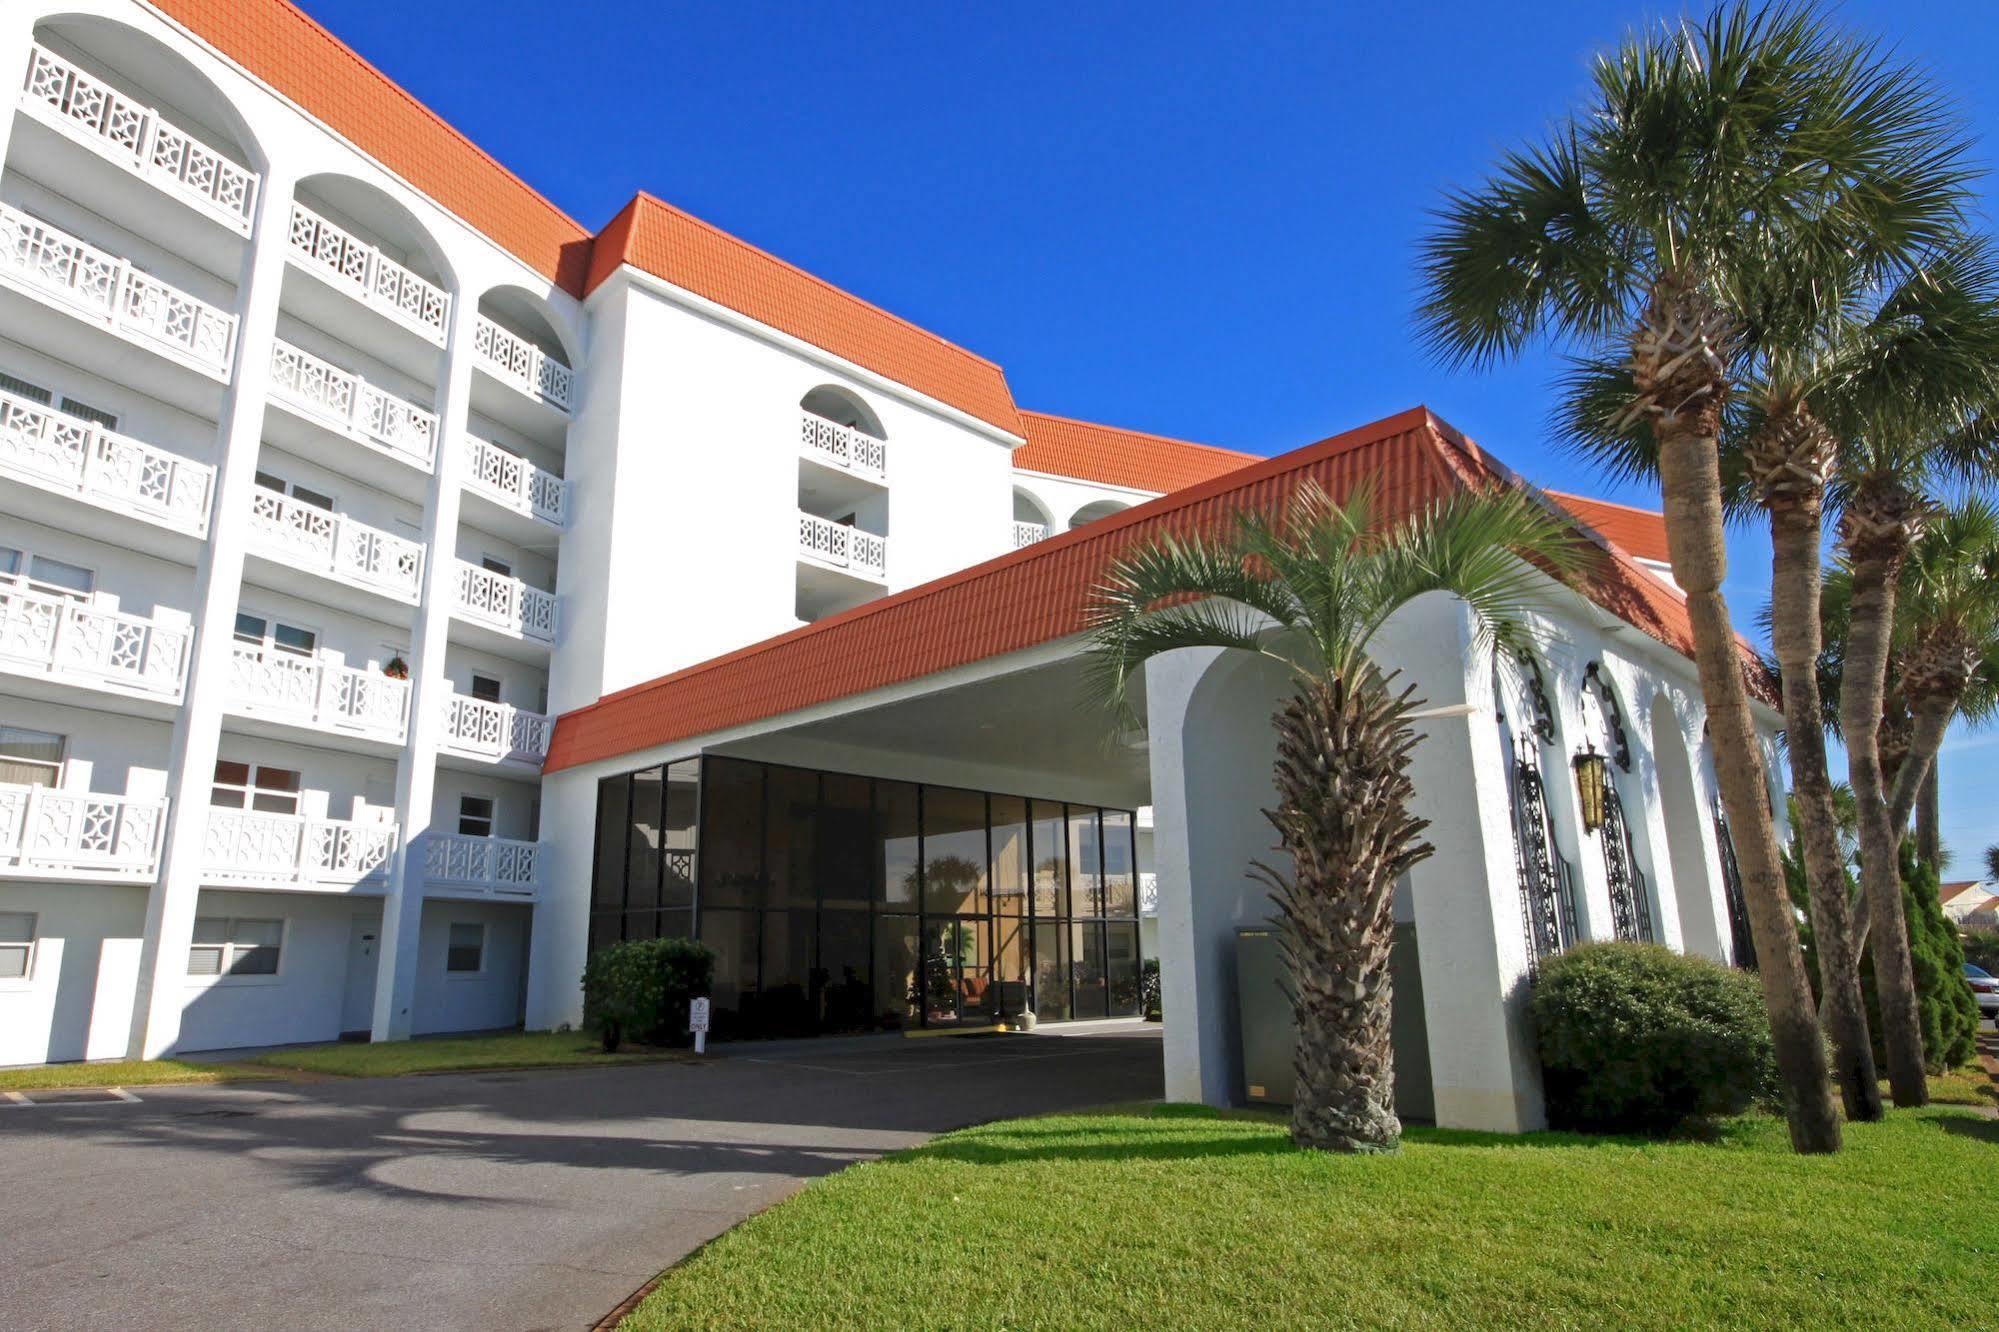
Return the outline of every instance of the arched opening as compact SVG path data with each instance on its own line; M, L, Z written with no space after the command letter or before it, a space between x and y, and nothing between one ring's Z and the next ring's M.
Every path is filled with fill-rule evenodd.
M1068 527L1072 530L1117 513L1131 507L1128 503L1114 500L1100 500L1081 506L1069 519Z
M820 385L807 392L800 400L800 406L805 411L840 426L850 428L877 440L886 440L886 433L878 417L861 398L840 386Z
M1016 486L1013 490L1013 546L1018 548L1046 538L1053 533L1053 519L1051 511L1028 491Z
M246 122L228 98L192 63L151 36L127 25L92 15L64 14L47 16L34 25L32 41L60 62L70 65L101 86L159 114L176 129L193 136L240 167L261 174L268 162ZM28 90L31 95L49 97L63 71L47 68ZM66 106L79 106L73 85L63 90L70 95ZM124 120L114 114L109 122L115 133Z
M1592 661L1586 668L1581 701L1585 725L1585 748L1580 760L1591 764L1601 785L1598 836L1604 857L1614 936L1621 939L1651 942L1659 939L1658 915L1650 884L1637 855L1625 794L1636 786L1624 708L1601 663Z
M1554 721L1537 664L1496 653L1493 676L1495 711L1505 769L1523 921L1530 965L1568 949L1581 939L1577 900L1579 891L1574 863L1563 854L1554 808L1549 796L1543 750L1555 741Z
M484 374L475 377L473 407L492 420L503 422L526 438L560 451L564 443L568 416L576 410L575 353L541 298L518 286L499 286L483 292L479 299L471 353Z
M377 187L353 177L328 173L302 178L295 191L295 203L313 211L417 277L446 293L454 286L440 245L406 208ZM294 221L295 232L301 223Z
M1727 960L1722 923L1717 920L1713 879L1707 868L1701 825L1702 812L1686 738L1665 693L1656 696L1651 707L1650 745L1655 761L1669 863L1685 950L1717 960Z

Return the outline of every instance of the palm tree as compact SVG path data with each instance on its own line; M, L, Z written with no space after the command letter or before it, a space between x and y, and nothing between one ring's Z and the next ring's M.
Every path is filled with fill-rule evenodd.
M1365 488L1337 503L1317 482L1306 482L1278 517L1241 511L1224 537L1165 537L1123 556L1105 575L1092 605L1090 633L1094 683L1107 705L1126 710L1131 682L1147 659L1186 647L1221 647L1259 654L1286 667L1294 689L1277 716L1276 807L1266 811L1291 868L1249 867L1274 889L1298 1026L1292 1137L1301 1147L1350 1152L1394 1150L1401 1132L1393 1101L1389 964L1393 883L1433 849L1419 838L1427 822L1410 812L1409 755L1420 739L1411 722L1418 701L1366 655L1391 614L1425 592L1444 591L1465 600L1492 641L1526 651L1525 612L1553 578L1567 580L1579 570L1584 552L1571 523L1525 492L1454 495L1397 522L1384 522Z
M1999 844L1995 844L1986 848L1984 855L1986 875L1989 881L1999 882Z
M1952 236L1964 212L1961 147L1927 82L1795 6L1761 12L1733 3L1700 22L1633 37L1594 65L1594 103L1535 148L1508 156L1485 186L1450 196L1424 249L1422 322L1434 351L1450 364L1489 364L1544 339L1585 358L1618 361L1629 384L1621 431L1645 433L1659 473L1674 577L1686 596L1722 795L1737 854L1796 1150L1836 1151L1841 1132L1827 1087L1827 1061L1784 885L1741 657L1721 587L1725 570L1721 436L1763 334L1814 327L1825 273L1885 278Z

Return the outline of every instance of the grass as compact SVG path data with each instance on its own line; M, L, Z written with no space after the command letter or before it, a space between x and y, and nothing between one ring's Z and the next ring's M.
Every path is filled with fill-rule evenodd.
M1950 1104L1847 1127L1846 1151L1831 1159L1794 1156L1780 1120L1758 1115L1728 1121L1710 1141L1659 1143L1553 1134L1512 1137L1415 1129L1397 1158L1340 1158L1294 1151L1280 1122L1180 1106L1014 1121L967 1130L828 1178L725 1235L670 1272L624 1323L621 1332L674 1328L1065 1327L1639 1328L1860 1326L1961 1328L1986 1320L1999 1238L1968 1180L1999 1178L1999 1121ZM1939 1098L1980 1101L1974 1073L1944 1080Z
M385 1077L427 1073L528 1068L597 1067L690 1058L686 1052L627 1045L615 1054L606 1055L595 1037L573 1033L515 1033L377 1043L354 1042L289 1048L230 1062L205 1062L171 1059L58 1064L18 1069L0 1069L0 1091L274 1079L297 1073L320 1077Z

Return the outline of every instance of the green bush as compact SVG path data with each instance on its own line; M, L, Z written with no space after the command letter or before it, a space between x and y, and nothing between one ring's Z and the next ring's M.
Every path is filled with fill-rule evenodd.
M1938 875L1915 856L1912 839L1902 845L1901 872L1904 915L1914 972L1926 1067L1935 1074L1962 1066L1975 1052L1979 1017L1976 1002L1962 972L1965 957L1955 928L1941 910ZM1878 1068L1886 1067L1870 946L1860 970Z
M687 1031L690 1000L710 994L715 955L706 945L691 940L674 938L623 942L607 946L589 957L583 977L585 1027L598 1031L606 1051L615 1051L625 1038L656 1045L683 1045L692 1040Z
M1543 963L1533 984L1531 1006L1536 1025L1549 1119L1554 1128L1663 1134L1686 1122L1738 1113L1775 1091L1774 1051L1760 988L1751 975L1656 945L1618 942L1582 945Z
M1979 927L1965 928L1959 936L1964 960L1981 967L1989 973L1999 975L1999 930Z
M1162 1021L1160 977L1160 964L1157 958L1148 958L1142 962L1140 978L1140 1003L1143 1020L1151 1022Z

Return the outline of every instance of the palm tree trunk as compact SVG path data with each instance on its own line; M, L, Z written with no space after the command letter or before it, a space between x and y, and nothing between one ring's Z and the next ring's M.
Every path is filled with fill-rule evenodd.
M1823 485L1807 485L1803 490L1777 491L1766 498L1773 543L1771 638L1781 674L1788 753L1815 930L1823 1019L1834 1046L1834 1071L1848 1120L1878 1121L1884 1116L1856 958L1852 950L1844 862L1838 841L1816 669L1822 638L1820 615Z
M1393 889L1398 876L1432 850L1416 840L1427 823L1408 813L1413 786L1406 772L1408 754L1419 738L1401 719L1409 695L1393 696L1377 682L1357 688L1339 679L1302 685L1272 720L1278 737L1275 771L1278 807L1266 812L1293 864L1288 876L1260 864L1254 868L1271 887L1282 918L1281 939L1293 988L1297 1029L1292 1137L1299 1147L1344 1152L1391 1152L1399 1146L1400 1124L1394 1110L1390 968Z
M1719 402L1693 410L1667 412L1655 421L1668 545L1675 580L1685 593L1724 805L1734 840L1764 996L1770 1016L1792 1143L1798 1152L1833 1152L1841 1145L1841 1128L1830 1094L1827 1060L1782 871L1738 642L1721 589L1726 563L1718 448ZM1659 391L1640 379L1639 388Z
M1941 873L1940 808L1940 784L1937 758L1932 756L1917 798L1915 817L1915 832L1919 857L1934 871Z
M1898 830L1892 821L1879 744L1898 577L1909 546L1912 508L1902 497L1862 494L1849 506L1842 527L1854 579L1840 705L1842 729L1859 819L1862 890L1869 902L1871 948L1891 1093L1897 1107L1922 1106L1928 1099L1919 1010L1902 904Z

